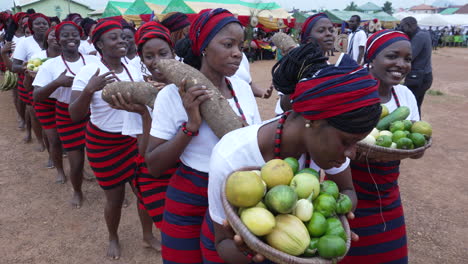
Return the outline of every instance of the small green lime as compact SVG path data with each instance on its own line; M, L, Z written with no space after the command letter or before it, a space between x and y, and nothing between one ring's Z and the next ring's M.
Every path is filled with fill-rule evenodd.
M419 133L412 133L409 135L409 139L411 139L415 147L416 148L417 148L421 147L425 145L427 141L426 142L425 136Z
M403 120L402 122L404 123L405 127L405 131L410 131L413 124L412 121L408 120Z
M403 138L407 137L406 133L403 131L399 130L394 132L392 138L392 142L396 142L395 143L401 138Z
M293 171L294 174L296 174L296 172L297 172L299 168L299 164L297 159L293 157L287 157L289 158L285 158L284 161L290 166Z
M397 149L414 149L414 145L412 140L408 138L404 137L406 138L401 138L396 142L397 146Z
M396 121L392 123L391 124L389 129L393 134L396 131L405 130L405 125L403 121Z
M379 136L376 140L376 145L384 147L390 147L392 142L392 137L385 135L381 135L383 136Z
M323 235L327 231L328 227L328 223L324 215L319 212L314 211L312 217L310 221L306 223L306 226L311 237L319 237Z
M295 174L306 173L311 174L315 176L320 180L319 175L319 173L315 170L311 168L305 168L301 170L297 173Z

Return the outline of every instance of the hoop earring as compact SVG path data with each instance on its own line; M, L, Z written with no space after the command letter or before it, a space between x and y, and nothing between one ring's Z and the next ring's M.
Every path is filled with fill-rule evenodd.
M371 64L369 64L369 69L373 69L375 67Z
M311 124L309 123L305 123L305 127L308 128L312 127L311 126Z

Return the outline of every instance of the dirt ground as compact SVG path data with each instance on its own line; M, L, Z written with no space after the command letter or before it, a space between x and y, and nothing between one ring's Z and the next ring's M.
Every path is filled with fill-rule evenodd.
M59 185L54 183L54 170L45 169L47 154L33 151L35 144L23 144L24 133L17 130L16 116L9 93L0 93L0 113L1 119L0 136L0 195L0 263L157 263L161 263L160 254L142 247L140 226L136 212L135 199L127 187L127 192L131 205L124 210L119 231L122 248L122 258L116 262L105 259L107 233L103 217L104 194L95 182L85 181L83 187L86 201L81 209L72 209L68 203L71 193L70 183ZM468 73L468 49L443 48L433 53L434 82L431 89L443 92L441 96L427 95L423 107L423 119L431 123L433 127L433 145L421 160L403 160L401 168L400 183L407 223L410 263L465 263L468 259L468 179L463 168L468 159L468 139L466 131L468 127L468 85L464 75ZM274 61L262 61L251 64L252 77L260 85L266 87L271 82L270 70ZM263 119L272 117L277 97L275 92L269 100L258 99Z

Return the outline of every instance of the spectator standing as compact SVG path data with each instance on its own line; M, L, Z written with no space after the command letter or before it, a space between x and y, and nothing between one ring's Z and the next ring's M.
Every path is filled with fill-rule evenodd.
M347 52L358 64L362 64L367 37L366 33L359 27L361 20L360 16L356 15L352 15L349 22L349 27L351 32L348 38L348 47Z
M421 117L421 107L426 91L431 87L433 79L431 60L432 49L431 45L432 41L429 32L421 30L418 26L417 21L414 17L405 17L401 22L400 26L402 31L408 35L411 41L412 53L411 71L407 76L405 80L405 85L412 91L416 98L420 115Z

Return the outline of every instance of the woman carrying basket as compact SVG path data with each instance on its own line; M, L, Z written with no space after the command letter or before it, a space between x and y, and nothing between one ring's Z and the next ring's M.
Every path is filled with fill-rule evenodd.
M368 161L361 159L351 163L354 186L358 196L358 206L355 212L356 219L350 221L351 229L361 237L358 242L353 242L347 256L341 263L381 263L385 262L398 263L408 263L406 230L398 183L400 161ZM407 35L401 32L392 30L382 30L373 34L367 41L365 59L371 74L380 81L378 89L380 100L391 112L400 106L406 106L410 108L410 114L407 119L416 121L420 119L416 100L411 91L400 83L411 69L411 44Z
M207 194L209 161L212 149L219 140L201 116L199 108L200 104L211 96L206 87L199 85L191 87L178 87L174 85L168 85L158 93L154 108L150 142L145 157L151 174L157 177L163 172L172 167L181 159L181 164L170 180L166 195L165 207L161 229L162 237L162 255L164 263L202 263L202 257L200 249L200 231L204 216L208 206ZM242 47L244 40L244 33L239 21L229 11L222 9L200 11L190 28L189 39L185 39L184 62L199 69L214 85L227 100L235 113L247 123L252 124L260 122L260 117L254 97L248 83L235 77L229 78L238 70L242 57Z

